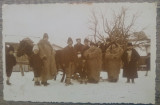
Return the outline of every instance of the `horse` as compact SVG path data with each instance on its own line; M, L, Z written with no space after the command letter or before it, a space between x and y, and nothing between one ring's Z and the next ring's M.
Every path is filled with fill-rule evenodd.
M26 54L28 56L29 62L30 62L32 54L33 54L32 50L34 45L32 40L28 38L24 38L21 42L20 40L19 46L17 52L17 57L20 57Z
M23 39L21 42L20 40L19 46L17 52L17 57L18 57L22 56L26 54L28 56L29 64L30 65L31 65L30 62L32 60L31 55L32 57L33 51L32 50L34 45L32 40L28 38ZM62 82L63 82L65 77L65 72L62 62L62 50L57 50L55 56L56 65L58 68L59 71L61 68L62 73L63 71L63 75L61 81ZM56 79L56 75L54 79L55 81Z

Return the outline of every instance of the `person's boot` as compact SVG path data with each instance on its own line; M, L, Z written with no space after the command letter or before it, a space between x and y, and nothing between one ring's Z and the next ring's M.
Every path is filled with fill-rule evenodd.
M125 83L130 83L130 79L128 78L127 77L127 82Z
M47 86L50 84L46 82L41 82L42 85Z
M49 84L50 83L44 82L44 86L48 86Z
M36 81L35 84L35 86L40 86L40 82L38 81Z
M87 84L88 83L88 79L84 79L84 83Z
M10 85L12 84L8 81L10 80L6 80L6 84L9 85Z
M40 86L39 78L37 77L34 78L35 82L35 86Z

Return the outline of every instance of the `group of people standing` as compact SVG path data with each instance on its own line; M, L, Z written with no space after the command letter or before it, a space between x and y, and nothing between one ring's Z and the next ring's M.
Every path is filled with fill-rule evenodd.
M77 37L76 42L77 42L73 47L73 42L72 38L69 37L67 41L67 45L63 50L63 65L65 69L66 74L66 78L65 82L67 86L68 85L72 84L71 79L74 79L74 75L75 76L79 75L79 82L82 83L88 83L86 82L93 83L98 83L100 79L100 74L101 70L107 71L108 77L108 81L113 82L118 82L120 70L123 64L123 77L127 77L127 83L129 83L131 79L133 84L135 82L134 79L138 77L137 70L137 63L140 57L140 56L137 51L132 47L134 47L131 42L127 44L127 47L124 51L122 48L118 43L114 42L103 43L99 42L97 43L91 42L87 39L84 39L84 46L81 42L81 39Z
M67 44L68 44L63 50L64 67L67 69L65 69L66 73L66 82L65 80L66 85L68 85L72 84L71 81L72 77L73 79L76 74L79 74L81 83L84 82L98 83L100 76L101 67L102 61L102 52L100 48L96 47L96 44L92 42L91 41L89 46L89 40L87 39L84 40L84 44L85 45L81 44L81 40L80 38L76 39L77 42L78 43L73 46L73 40L70 38L68 38Z
M67 45L66 47L61 50L63 50L62 57L62 65L64 69L66 74L66 78L65 81L66 85L70 85L72 84L71 80L75 78L75 76L79 75L79 82L82 83L98 83L100 79L100 73L102 69L107 71L108 76L108 80L111 82L117 82L119 77L120 70L123 64L123 76L127 78L127 83L129 83L131 79L133 84L135 82L134 79L138 77L137 72L137 61L138 61L140 57L136 50L133 47L132 43L127 43L127 47L124 51L119 44L115 42L106 43L102 43L98 42L98 43L91 42L87 39L84 39L84 44L85 45L81 44L81 39L79 38L76 39L77 43L73 46L73 41L71 37L69 37L67 41ZM38 44L34 45L33 49L33 53L30 59L30 64L33 69L34 73L35 86L36 85L40 85L40 81L45 86L49 85L50 84L46 81L52 79L57 75L57 71L55 57L56 52L53 48L51 44L49 43L48 38L49 38L47 33L45 33L42 40L40 40ZM6 60L6 72L8 69L9 71L7 63L11 61L7 59L11 54L10 54L10 50L8 50ZM11 77L9 76L7 72L7 77ZM14 67L15 63L11 66Z

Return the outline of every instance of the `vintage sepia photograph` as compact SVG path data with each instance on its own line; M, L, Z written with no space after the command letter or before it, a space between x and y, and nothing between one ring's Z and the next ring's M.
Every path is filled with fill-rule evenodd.
M2 33L3 39L3 79L4 89L3 87L4 100L9 101L20 101L43 102L54 102L77 103L130 103L155 104L155 93L156 63L155 65L156 57L156 3L129 3L64 3L42 4L3 4L2 9L3 29Z

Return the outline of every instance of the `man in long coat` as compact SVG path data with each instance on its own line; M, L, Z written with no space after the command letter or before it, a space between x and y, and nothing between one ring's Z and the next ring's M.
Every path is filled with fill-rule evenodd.
M87 83L87 76L88 68L87 63L87 59L84 55L86 51L90 48L89 45L89 40L88 39L84 39L84 45L82 49L82 67L81 78L80 83Z
M119 76L121 65L121 58L123 51L121 47L116 43L112 43L107 49L105 55L105 62L106 60L105 65L105 67L107 71L108 75L108 80L111 82L117 82L119 78Z
M80 77L82 77L82 63L83 65L82 58L82 54L83 46L85 45L81 44L81 40L82 39L78 38L76 40L77 43L74 45L74 49L76 53L78 59L77 60L76 71L74 72L79 73Z
M73 75L75 72L75 66L77 63L77 58L75 50L72 45L73 43L72 39L69 37L67 43L68 44L63 50L63 65L65 69L66 75L66 80L65 81L66 85L71 85L72 83L71 84L71 79Z
M55 78L53 77L56 76L57 72L55 58L55 52L52 46L48 40L48 35L49 34L45 33L42 40L39 41L38 45L39 49L39 53L42 60L43 60L43 64L44 64L42 69L41 76L42 81L41 84L43 84L45 86L49 85L49 83L47 83L47 80Z
M90 44L90 48L86 51L84 55L87 59L88 73L88 82L91 83L98 83L100 78L100 73L102 62L102 52L100 48L96 47L96 44L92 42Z
M132 43L128 43L127 48L124 52L122 56L123 66L123 77L126 77L127 79L127 83L129 83L131 78L132 82L133 84L134 82L134 78L138 78L137 69L137 63L140 57L140 56L136 50L132 48L134 47L133 46Z

